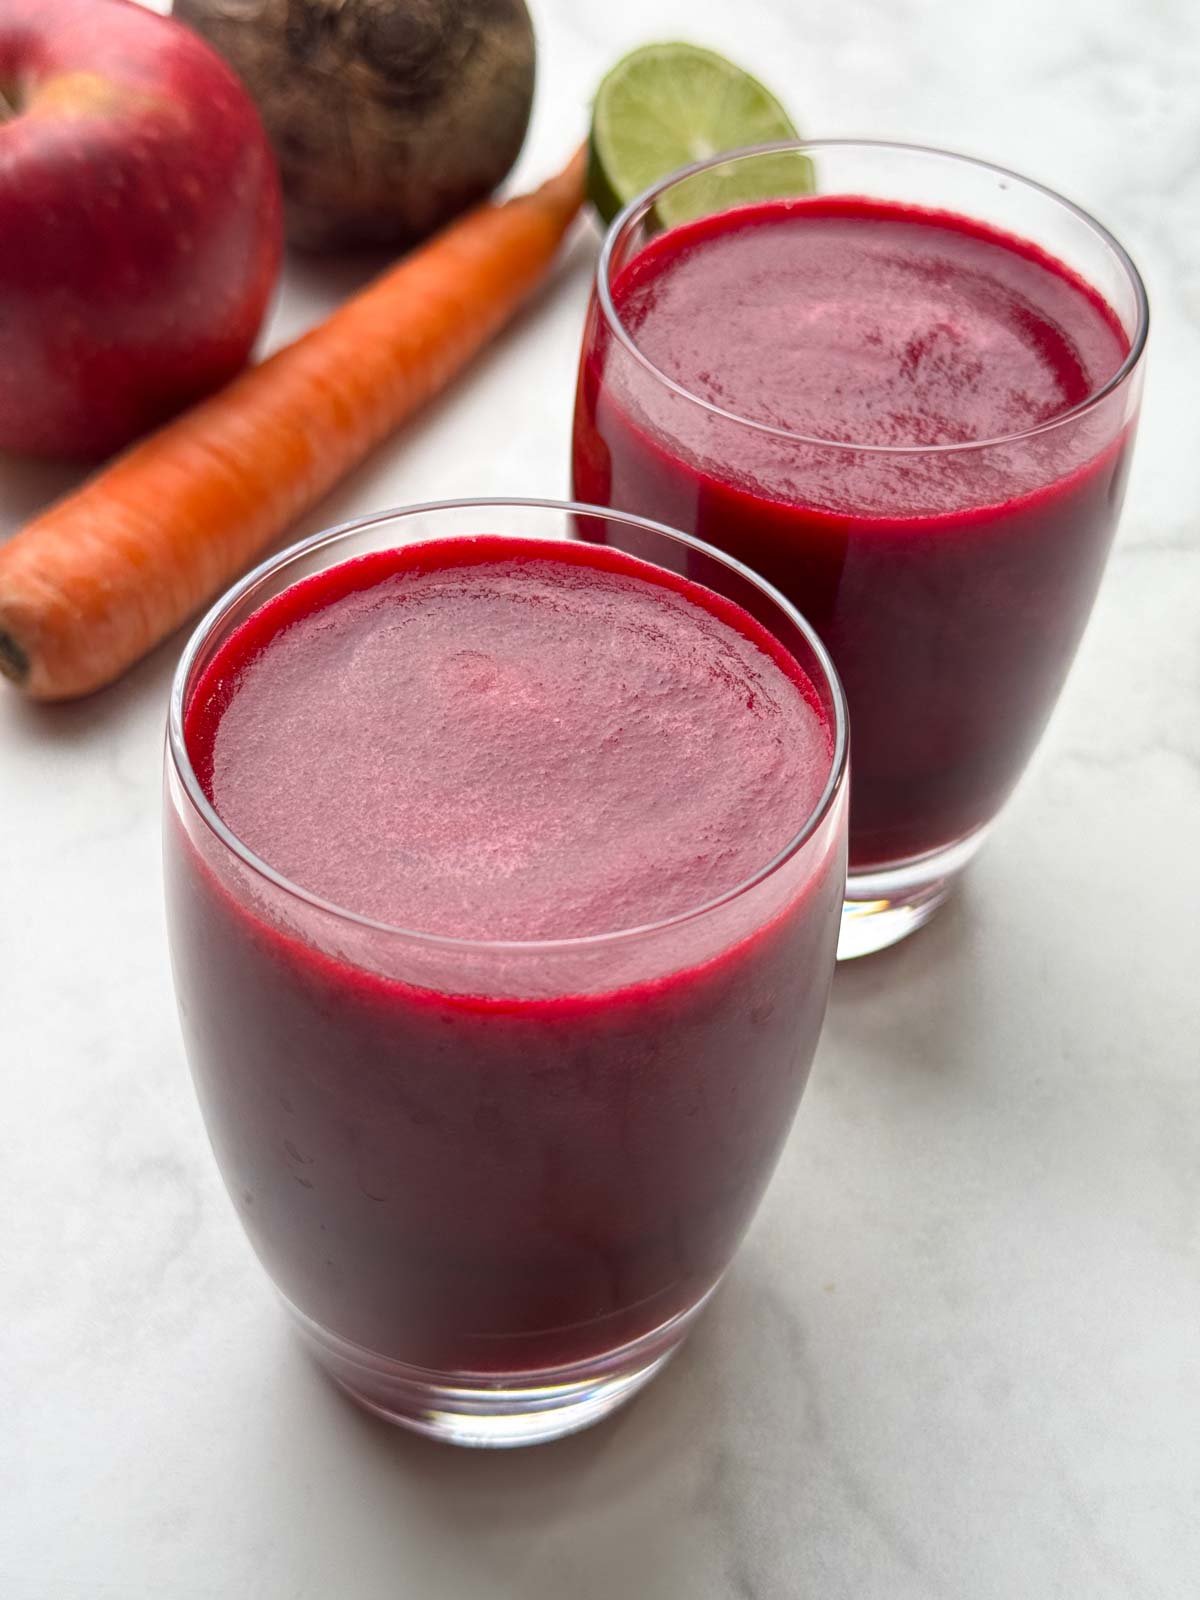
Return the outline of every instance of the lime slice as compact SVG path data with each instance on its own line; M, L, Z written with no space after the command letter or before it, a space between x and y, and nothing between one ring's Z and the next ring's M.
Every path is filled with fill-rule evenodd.
M679 167L743 146L797 138L796 128L778 100L759 81L718 54L688 43L649 44L624 57L602 81L593 106L588 183L590 200L607 223L637 194ZM812 163L801 153L788 152L717 166L686 181L659 200L655 209L663 225L761 198L812 192Z

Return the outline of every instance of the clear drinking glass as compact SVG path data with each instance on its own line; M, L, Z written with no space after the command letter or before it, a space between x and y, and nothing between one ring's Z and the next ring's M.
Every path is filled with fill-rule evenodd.
M1145 291L1130 257L1104 228L1068 201L1013 173L948 153L881 143L818 142L747 150L685 168L636 200L613 222L603 246L584 336L573 449L573 487L579 498L656 518L729 552L769 580L806 615L827 645L845 688L853 735L850 866L839 955L866 954L902 938L932 915L983 838L1023 770L1056 701L1092 606L1121 505L1136 424L1148 315ZM795 195L799 170L813 178L816 204L828 213L876 202L955 214L1041 248L1104 299L1129 350L1112 377L1059 415L1001 437L920 446L871 444L804 435L721 406L724 301L700 305L686 333L691 349L713 354L708 397L700 398L655 367L616 307L613 285L669 223L730 215L746 195ZM817 317L833 312L798 302L798 312ZM936 361L936 349L912 357Z
M643 1385L671 1356L727 1266L766 1186L806 1080L832 977L845 868L847 735L842 693L819 640L790 604L736 562L688 537L637 519L551 502L435 504L382 515L319 535L269 560L229 592L203 620L183 654L172 689L166 754L165 871L171 955L187 1052L216 1159L247 1234L315 1356L353 1398L383 1417L461 1444L512 1445L556 1437L597 1420ZM737 888L661 923L554 942L466 941L383 925L324 902L276 873L223 825L194 772L184 732L189 693L224 640L260 605L300 579L367 553L419 541L485 533L605 543L692 579L748 610L805 670L833 735L830 774L815 809L799 811L790 843Z

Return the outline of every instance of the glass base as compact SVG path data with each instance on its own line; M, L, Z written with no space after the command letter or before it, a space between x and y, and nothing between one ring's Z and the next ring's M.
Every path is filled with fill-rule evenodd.
M950 895L960 874L985 840L990 825L985 825L943 849L901 863L848 873L837 955L839 962L872 954L899 942L927 923Z
M288 1301L284 1302L311 1353L332 1379L356 1403L380 1419L446 1442L468 1447L507 1448L552 1441L593 1425L625 1403L662 1369L683 1343L691 1325L714 1291L710 1290L696 1305L633 1342L592 1360L552 1370L505 1374L442 1374L401 1363L349 1342L308 1318Z

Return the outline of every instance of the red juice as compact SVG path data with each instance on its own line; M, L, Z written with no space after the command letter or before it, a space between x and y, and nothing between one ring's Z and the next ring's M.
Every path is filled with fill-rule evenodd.
M1102 408L1052 428L1118 374L1130 348L1117 317L1093 289L1038 247L960 216L863 198L817 197L758 203L686 223L656 238L614 272L612 307L644 363L617 338L594 302L585 339L576 410L573 486L579 499L650 516L726 550L774 583L814 624L833 656L849 702L853 747L850 864L860 871L921 856L968 836L994 816L1022 770L1058 695L1088 616L1121 504L1131 433Z
M174 786L165 853L176 986L190 1058L217 1159L252 1243L285 1296L320 1328L388 1359L440 1373L531 1373L602 1357L693 1309L725 1268L769 1176L805 1080L826 1001L843 886L844 822L839 795L795 857L739 894L792 841L828 794L835 750L830 715L802 667L758 621L721 596L610 548L494 537L418 543L341 563L284 590L235 627L195 678L185 700L184 737L196 780L216 814L247 850L296 888L276 883L217 839Z

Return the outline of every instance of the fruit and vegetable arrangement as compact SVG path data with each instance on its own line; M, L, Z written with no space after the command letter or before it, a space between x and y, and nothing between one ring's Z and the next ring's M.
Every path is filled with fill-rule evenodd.
M590 144L534 192L501 201L489 198L518 155L530 113L535 45L523 0L180 0L170 20L124 0L0 0L0 450L112 461L0 547L0 672L33 699L73 699L109 684L222 590L484 348L545 280L587 192L605 219L654 178L690 157L794 132L784 111L767 91L721 58L685 45L647 47L622 62L599 89ZM246 367L280 271L283 222L293 245L324 249L384 240L408 248L395 265L299 340ZM638 114L665 82L673 87L670 116Z

